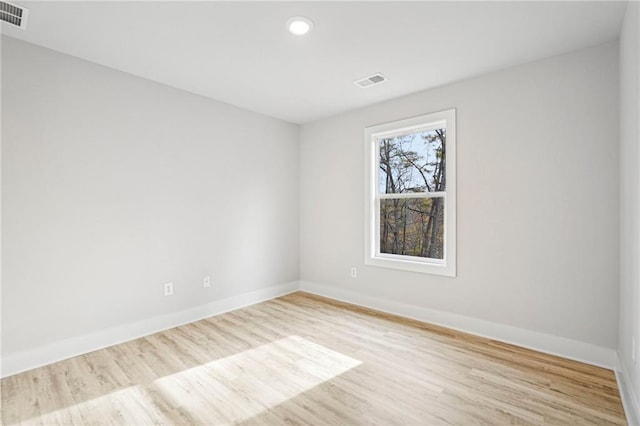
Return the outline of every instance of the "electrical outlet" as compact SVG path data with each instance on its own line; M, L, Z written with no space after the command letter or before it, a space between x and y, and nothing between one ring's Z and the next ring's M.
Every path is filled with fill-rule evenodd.
M635 364L636 362L636 346L635 339L632 335L631 340L631 355L632 363Z
M357 268L355 267L351 267L350 272L351 279L352 278L357 278L358 274Z
M205 276L203 280L203 286L204 288L208 288L211 287L211 280L210 276Z
M164 294L165 296L169 296L173 295L174 289L173 282L169 282L164 284Z

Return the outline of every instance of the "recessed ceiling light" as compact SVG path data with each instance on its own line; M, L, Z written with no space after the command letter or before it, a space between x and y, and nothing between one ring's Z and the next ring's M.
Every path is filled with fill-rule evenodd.
M305 17L291 17L287 22L287 28L289 32L295 35L303 35L307 33L311 30L313 26L313 22L309 19Z

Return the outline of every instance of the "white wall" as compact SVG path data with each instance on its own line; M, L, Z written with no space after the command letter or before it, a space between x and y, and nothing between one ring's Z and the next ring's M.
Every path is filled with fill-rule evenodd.
M640 424L640 361L640 175L640 130L639 126L640 114L640 66L640 33L639 29L640 7L639 2L629 2L620 38L620 196L620 309L619 342L618 350L625 383L630 388L621 390L629 392L629 401L635 399L636 424ZM636 360L635 365L631 357L632 347L631 343L632 337L636 340Z
M351 300L387 301L376 306L408 305L462 316L471 329L476 319L589 344L585 348L607 348L614 357L617 340L618 310L618 241L618 43L612 43L524 65L361 109L301 127L301 274L302 286L324 294L351 295ZM450 108L457 108L458 144L458 277L451 278L365 266L363 262L363 128L367 126ZM349 266L359 267L359 278L349 278Z
M2 345L3 358L59 341L202 305L212 301L292 282L297 286L299 245L298 216L299 162L297 126L243 110L9 38L2 37ZM163 297L163 282L175 282L175 296ZM203 290L202 279L206 273L211 275L213 288Z

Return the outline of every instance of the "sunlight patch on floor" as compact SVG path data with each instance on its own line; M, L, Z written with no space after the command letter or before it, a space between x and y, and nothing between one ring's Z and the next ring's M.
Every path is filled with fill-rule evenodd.
M233 423L253 417L325 382L361 364L359 361L298 336L291 336L261 346L160 378L154 381L114 391L99 397L43 414L42 421L46 424L82 423L83 413L97 414L107 423L164 423L179 420L209 424Z
M291 336L249 350L156 380L154 384L173 405L182 407L197 420L211 420L213 412L219 418L234 422L249 418L278 405L361 364L359 361L298 336Z

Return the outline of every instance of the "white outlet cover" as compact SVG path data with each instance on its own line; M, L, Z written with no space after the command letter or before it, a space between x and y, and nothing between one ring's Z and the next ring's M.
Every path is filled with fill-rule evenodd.
M174 282L164 283L164 295L167 296L173 295L174 290L173 283Z
M211 287L211 280L210 276L205 276L203 280L203 287L206 288Z

